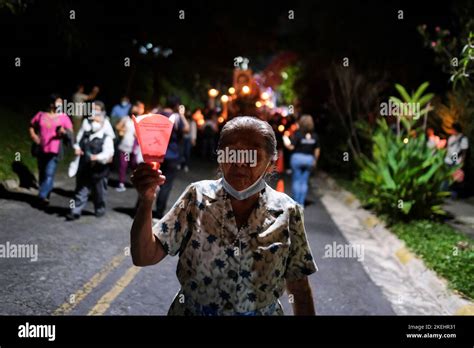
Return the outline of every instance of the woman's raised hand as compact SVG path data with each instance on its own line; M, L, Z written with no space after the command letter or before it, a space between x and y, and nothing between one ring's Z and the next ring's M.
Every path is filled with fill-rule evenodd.
M138 192L139 200L145 203L153 203L156 197L157 190L159 186L164 184L166 177L162 175L161 170L154 170L151 164L145 163L141 163L134 171L131 177L131 181Z

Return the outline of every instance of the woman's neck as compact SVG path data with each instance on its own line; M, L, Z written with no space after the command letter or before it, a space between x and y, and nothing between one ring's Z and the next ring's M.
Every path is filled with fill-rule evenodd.
M246 199L242 200L238 200L232 197L231 198L231 204L235 217L237 224L239 228L247 222L250 215L259 199L259 193L256 194Z

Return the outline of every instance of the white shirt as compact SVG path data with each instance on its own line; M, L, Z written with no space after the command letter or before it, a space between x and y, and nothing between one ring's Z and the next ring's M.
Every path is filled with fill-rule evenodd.
M124 152L127 153L131 153L133 149L133 147L135 140L135 131L133 122L131 118L127 116L124 120L124 127L125 131L120 143L118 147L119 150Z

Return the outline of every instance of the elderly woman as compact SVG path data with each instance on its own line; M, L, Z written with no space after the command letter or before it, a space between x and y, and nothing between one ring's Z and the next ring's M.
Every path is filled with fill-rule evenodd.
M181 287L169 310L168 315L284 315L279 299L286 287L295 315L314 315L315 311L308 276L317 270L307 239L304 224L302 207L284 193L277 192L265 183L264 178L271 170L277 155L275 134L269 124L256 118L244 116L232 119L222 129L217 151L256 151L256 162L232 161L233 156L219 162L222 178L215 180L204 180L190 184L167 214L157 224L152 225L152 207L156 192L166 179L159 171L154 171L148 164L140 164L131 177L139 195L139 206L131 231L131 251L134 265L145 266L158 263L167 255L179 255L177 274Z

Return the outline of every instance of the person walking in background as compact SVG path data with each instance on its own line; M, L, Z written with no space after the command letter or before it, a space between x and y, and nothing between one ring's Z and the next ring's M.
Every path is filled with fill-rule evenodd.
M72 100L75 105L75 113L72 115L74 130L77 133L80 128L84 118L91 115L84 114L83 112L88 109L82 107L85 102L92 101L96 98L100 90L98 86L94 86L89 94L85 93L84 85L79 84L77 90L73 95Z
M122 117L115 128L121 137L118 147L119 153L119 183L116 189L117 192L122 192L126 191L125 185L127 172L128 167L134 168L137 164L136 155L136 151L137 143L133 121L131 116ZM144 104L138 100L134 105L133 112L137 117L144 113Z
M128 96L123 96L121 99L120 103L116 105L112 108L111 115L110 113L111 117L112 124L116 125L121 120L126 117L130 115L131 107L130 98L129 100Z
M203 159L213 160L215 158L216 142L216 138L218 133L217 116L216 111L212 109L205 113L205 122L202 128L203 129L202 134L202 150L201 152Z
M114 147L112 138L107 133L105 127L105 114L97 114L90 119L90 130L84 132L78 144L76 144L76 154L81 156L77 173L77 177L74 204L70 212L66 217L68 221L79 219L83 210L87 204L90 192L92 193L95 212L96 217L101 217L105 215L106 206L107 181L114 152Z
M173 96L168 96L166 106L162 111L162 114L167 117L173 119L174 124L170 139L163 163L161 164L160 169L167 178L157 196L156 203L156 217L159 218L163 217L166 207L167 201L173 185L174 179L177 173L180 160L180 155L179 144L184 134L189 133L189 125L183 114L179 112L180 98Z
M299 128L290 139L286 138L284 141L286 146L292 153L290 163L292 170L292 195L294 200L303 206L308 192L308 181L312 170L316 167L320 154L320 147L317 135L314 131L314 123L311 115L303 115L298 122Z
M189 132L183 135L182 152L182 163L183 169L186 173L189 171L189 167L192 148L196 145L197 133L197 127L196 123L192 118L192 114L188 111L186 114L186 118L188 122L189 126Z
M49 101L45 112L39 111L30 122L29 133L33 142L32 155L37 158L39 177L39 182L38 205L43 208L49 204L49 197L54 185L54 178L62 149L62 144L64 140L71 144L73 140L73 126L70 119L66 114L61 112L62 100L59 95L54 94L49 97Z
M76 140L76 144L79 144L84 133L85 132L91 132L91 124L90 120L95 116L104 116L104 131L113 141L116 136L109 119L106 114L105 105L102 101L95 100L93 108L93 116L88 118L83 118L81 126L77 133Z

